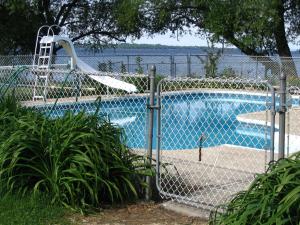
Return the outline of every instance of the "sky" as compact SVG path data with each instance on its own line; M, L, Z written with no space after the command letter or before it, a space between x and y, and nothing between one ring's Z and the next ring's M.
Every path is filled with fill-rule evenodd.
M142 37L138 40L132 40L128 42L139 44L157 44L173 46L203 46L208 47L207 40L195 35L191 34L185 34L181 36L177 37L173 35L172 37L171 32L169 32L163 35L161 34L154 35L153 37L144 36ZM299 50L300 46L290 43L289 45L291 50ZM220 44L216 44L215 47L217 47L221 48L223 46ZM234 46L229 45L231 46L226 46L233 48Z
M144 36L140 38L142 39L137 40L133 40L132 43L141 44L157 44L173 46L207 46L207 42L206 39L202 39L198 36L191 34L185 34L181 36L177 37L171 34L171 31L163 35L161 34L157 34L152 37Z

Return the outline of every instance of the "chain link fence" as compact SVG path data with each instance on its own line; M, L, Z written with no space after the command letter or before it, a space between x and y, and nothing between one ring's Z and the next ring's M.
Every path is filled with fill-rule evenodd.
M287 108L286 129L286 144L285 148L286 156L288 156L294 152L300 150L300 124L299 120L300 116L300 87L296 86L291 86L288 89L287 104Z
M271 100L270 85L265 82L237 80L197 79L165 79L160 84L160 100L161 104L160 117L159 145L158 160L160 164L158 176L158 183L163 197L170 198L174 200L198 207L209 209L226 202L232 195L248 187L253 180L256 173L263 173L270 159L271 140L270 129L266 121L269 114Z
M157 76L166 77L173 77L215 78L217 77L233 78L259 79L268 80L272 85L277 85L279 80L280 72L283 71L289 75L288 83L292 86L300 86L300 80L298 74L300 74L300 58L295 57L291 58L281 58L274 56L257 56L235 55L226 55L212 56L208 54L163 55L122 55L118 54L112 55L107 54L99 55L95 56L78 56L85 62L95 69L101 72L120 73L128 73L143 74L148 72L151 65L156 65L157 71ZM28 55L22 56L0 56L0 66L7 66L28 65L32 65L33 56ZM58 55L53 58L53 64L60 65L66 65L70 64L70 57L66 56Z
M84 111L90 114L98 113L99 116L124 129L128 146L137 149L145 149L146 145L146 138L147 108L148 96L146 93L148 89L148 79L147 75L135 74L99 73L95 74L84 73L79 71L57 70L40 70L23 67L17 69L7 68L0 68L0 97L4 94L12 94L25 106L34 108L53 118L62 116L68 111L76 112ZM92 79L90 75L101 77L109 77L127 82L137 87L137 92L130 94L125 91L106 86ZM48 83L45 87L45 82L40 82L36 83L36 77L48 75ZM35 89L37 95L42 95L46 93L45 99L33 100L34 94Z
M257 173L264 172L269 161L278 157L278 117L275 118L275 134L272 140L271 119L276 112L271 110L279 107L278 94L272 102L273 87L279 85L279 79L282 72L288 74L288 104L286 144L287 155L298 150L300 136L298 120L299 116L300 96L298 70L300 59L284 59L259 57L233 56L221 56L215 65L207 55L139 56L127 55L123 56L80 57L84 61L100 72L92 74L70 69L68 56L56 56L53 60L55 66L50 70L39 70L23 66L32 64L33 56L0 56L0 95L11 93L25 106L34 108L51 117L61 117L66 111L94 113L124 129L127 145L136 150L144 150L148 148L147 137L150 127L148 127L149 111L149 78L145 75L153 63L157 65L157 76L155 82L159 82L157 104L161 103L155 118L153 146L157 154L158 175L157 184L163 197L199 207L210 209L227 201L234 194L247 188ZM133 94L119 89L111 88L96 81L92 76L113 78L135 85L138 91ZM38 81L36 77L48 76L47 84ZM35 100L34 95L42 96L46 99ZM276 152L272 158L273 145Z

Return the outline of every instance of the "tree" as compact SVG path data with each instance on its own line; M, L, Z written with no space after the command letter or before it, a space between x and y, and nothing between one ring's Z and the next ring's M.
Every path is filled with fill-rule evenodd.
M122 62L124 61L121 62L120 73L126 73L127 72L126 65Z
M202 64L204 64L205 73L205 77L210 78L216 78L218 74L218 64L221 56L221 52L220 50L215 48L213 42L206 51L205 49L206 55L205 59L204 59L200 56L199 58Z
M35 42L35 38L37 30L40 25L39 23L39 19L30 8L28 8L24 1L12 2L14 1L1 1L0 6L0 54L24 54L32 51L34 47Z
M206 35L214 42L225 41L237 47L244 53L250 56L260 56L260 62L275 73L279 66L269 56L277 54L281 57L281 62L285 73L291 75L296 75L296 69L293 61L287 58L292 56L288 43L300 35L300 22L299 18L300 12L300 1L296 0L221 0L166 0L162 1L158 0L151 0L147 7L151 13L149 30L153 32L164 32L168 30L182 34L191 27L197 27L199 34Z
M144 71L143 70L142 64L141 66L143 60L142 57L138 56L135 58L136 64L136 70L135 68L136 73L141 74L143 74Z
M101 45L113 42L125 41L128 35L139 37L141 32L141 27L140 12L138 8L140 4L139 0L128 1L126 0L116 0L114 1L106 0L12 0L0 1L0 33L2 34L0 38L0 54L9 54L20 53L25 54L34 52L35 41L37 29L43 24L51 25L56 24L62 28L54 30L56 34L63 31L69 35L72 41L76 41L77 43L88 44L92 47L98 47Z

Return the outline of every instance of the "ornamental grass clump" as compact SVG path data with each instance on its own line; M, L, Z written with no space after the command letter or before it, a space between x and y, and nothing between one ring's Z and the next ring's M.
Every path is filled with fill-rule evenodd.
M36 111L21 107L11 97L0 103L0 124L2 128L0 134L0 191L7 193L46 193L51 197L51 201L70 207L83 209L91 207L99 207L103 203L137 199L144 184L144 176L152 174L151 168L146 167L144 157L134 154L124 143L123 130L100 118L96 115L89 115L83 112L76 114L69 112L59 118L51 119Z
M277 224L283 225L294 224L300 224L300 151L288 158L280 160L270 165L268 171L264 174L258 175L248 190L238 193L226 206L220 207L210 215L210 224L215 225L249 225L262 224L266 225Z

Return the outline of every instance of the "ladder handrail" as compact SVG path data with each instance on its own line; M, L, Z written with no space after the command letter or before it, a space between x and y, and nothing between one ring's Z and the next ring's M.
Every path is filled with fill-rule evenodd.
M47 28L48 28L49 31L49 27L51 26L47 25L45 25L41 26L38 30L36 40L35 46L34 57L32 65L33 67L37 64L35 64L36 60L37 51L39 40L39 38L43 37L39 35L41 34L40 33L42 29Z
M53 52L53 48L55 44L54 42L50 42L50 46L47 45L49 44L43 44L39 43L44 36L49 37L54 37L55 35L54 29L57 28L60 32L61 28L59 25L53 24L55 25L44 25L39 28L37 34L35 48L34 56L32 66L34 68L38 68L49 69L51 65L51 60ZM33 93L33 100L40 96L37 95L37 85L40 79L39 75L35 75L35 83ZM46 94L47 96L46 90L48 83L48 74L46 74L46 77L44 83L43 99L46 101ZM47 29L45 33L41 32L46 29Z
M40 40L43 36L42 37L41 32L45 27L47 30L47 36L53 36L55 35L53 28L57 27L60 31L61 29L61 27L59 25L55 24L51 25L44 25L39 28L37 34L35 46L34 57L32 65L33 67L36 66L36 59L37 51ZM51 32L51 35L50 34Z
M55 34L53 30L53 28L57 27L60 31L61 29L62 28L58 25L56 24L52 24L54 25L49 26L47 36L49 36L49 33L51 29L52 35L53 37Z

